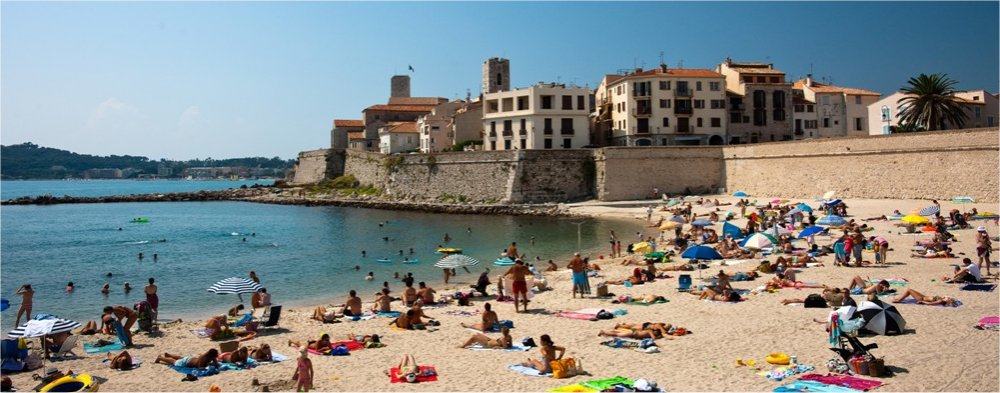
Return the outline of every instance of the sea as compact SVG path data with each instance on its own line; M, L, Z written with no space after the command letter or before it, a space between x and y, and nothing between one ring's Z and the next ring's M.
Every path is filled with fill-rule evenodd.
M154 278L160 290L160 319L197 318L221 313L241 301L234 295L219 295L206 291L213 284L228 277L247 277L250 270L256 271L276 304L295 306L343 302L350 289L355 289L367 303L386 280L397 293L403 286L393 275L412 272L415 278L436 287L442 280L442 271L432 265L443 256L436 252L437 246L456 247L481 262L467 273L460 268L454 282L471 285L484 269L503 269L492 264L502 250L514 241L532 262L536 256L564 266L574 250L595 257L607 253L607 240L612 229L623 238L642 229L636 222L573 218L437 214L325 206L298 206L216 201L210 202L179 202L0 206L0 291L12 306L0 314L0 326L12 329L20 299L14 292L25 283L35 288L34 313L43 312L78 321L98 320L104 305L131 305L144 299L143 288L149 278ZM200 184L213 189L232 187L240 184L162 181L84 181L65 185L57 181L0 181L4 199L15 192L21 195L63 194L92 196L144 192L192 191L190 184ZM100 288L110 283L111 293L102 296ZM76 289L69 294L64 288L72 281ZM133 223L135 217L147 218L149 222ZM369 272L374 272L374 281L363 280ZM134 288L129 292L123 291L126 281ZM403 263L405 258L417 263Z

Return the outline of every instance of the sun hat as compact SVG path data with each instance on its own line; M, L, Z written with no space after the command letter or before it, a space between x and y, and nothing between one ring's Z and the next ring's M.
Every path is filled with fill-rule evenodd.
M978 232L986 232L986 228L983 226L979 226L977 229Z

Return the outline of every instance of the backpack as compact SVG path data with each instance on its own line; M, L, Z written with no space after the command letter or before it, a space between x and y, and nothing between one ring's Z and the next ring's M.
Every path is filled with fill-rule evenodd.
M826 300L822 298L819 294L810 294L805 298L804 303L804 308L824 308L828 307Z
M596 314L596 318L600 320L604 320L613 319L614 315L609 312L605 310L601 310Z

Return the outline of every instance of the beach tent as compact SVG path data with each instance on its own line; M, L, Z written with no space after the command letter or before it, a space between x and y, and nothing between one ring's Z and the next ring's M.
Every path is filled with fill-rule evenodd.
M742 231L735 225L726 221L723 225L723 234L731 237L734 239L742 239L744 236Z
M70 332L71 330L81 326L81 324L74 321L54 317L46 319L34 319L26 322L8 333L9 338L30 338L41 337L52 334L56 334L66 332Z
M737 191L733 193L732 196L736 197L740 197L740 198L749 196L750 195L743 191Z
M858 304L857 312L865 322L863 329L867 330L879 335L886 335L901 334L905 328L905 321L894 306L885 303L879 300L873 301L863 301Z
M805 228L799 233L798 238L802 239L823 232L825 228L818 226L810 226Z
M845 219L837 215L831 214L832 215L827 215L817 220L817 224L821 225L832 226L841 226L846 224L847 222Z
M653 247L647 242L639 242L632 244L632 251L636 253L640 253L644 254L646 253L653 252Z
M813 212L813 209L808 205L804 203L798 203L795 208L803 212L809 213Z
M695 245L686 249L681 256L682 258L704 260L711 260L724 259L714 248L701 245Z
M909 214L901 218L901 221L905 223L915 225L931 223L928 219L922 216L913 214Z
M920 210L918 213L921 216L933 216L939 213L940 213L940 206L936 205L930 205Z
M461 254L452 254L444 257L435 263L435 267L444 268L454 268L466 266L473 266L479 264L479 261L474 258Z
M759 250L773 246L777 243L776 239L769 235L764 233L756 233L745 240L743 247L745 248Z

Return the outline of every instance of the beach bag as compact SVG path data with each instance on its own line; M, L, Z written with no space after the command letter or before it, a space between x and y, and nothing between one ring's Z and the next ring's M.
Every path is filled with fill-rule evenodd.
M825 299L821 296L817 294L809 294L804 301L804 308L824 308L828 307Z
M605 310L601 310L596 314L596 318L600 320L604 320L613 319L614 315Z
M577 371L577 364L573 358L562 358L564 359L554 360L549 363L552 370L552 378L561 379L575 376Z
M886 370L883 358L874 358L869 361L869 376L879 378L887 375Z
M609 293L607 285L603 283L596 285L596 295L599 297L605 297L609 296Z
M329 355L334 356L344 356L349 355L349 350L347 346L345 345L338 345L334 347L330 351Z
M529 337L522 340L522 345L526 347L536 347L537 345L532 338Z

